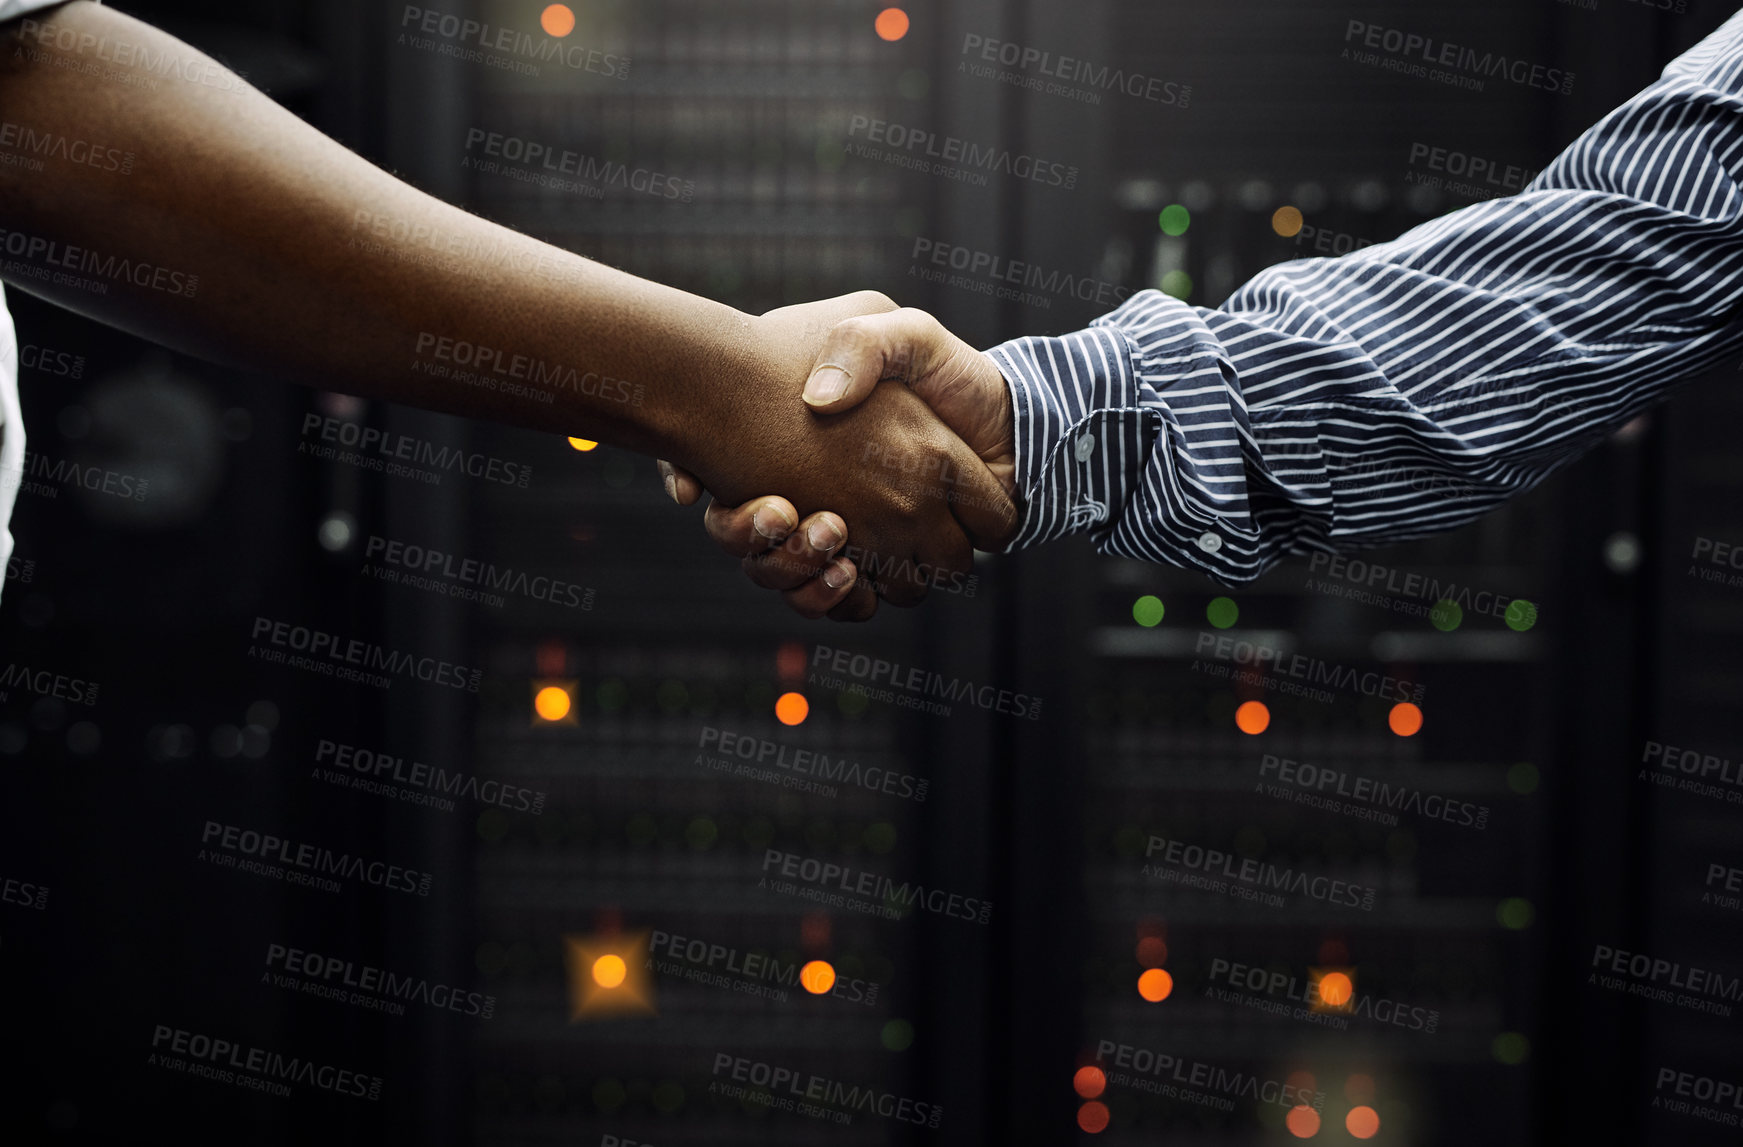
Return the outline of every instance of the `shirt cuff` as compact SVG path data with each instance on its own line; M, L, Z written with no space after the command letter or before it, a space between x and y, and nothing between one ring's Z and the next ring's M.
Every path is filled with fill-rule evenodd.
M1228 382L1233 373L1219 343L1196 308L1147 290L1084 330L1063 336L1018 338L986 351L1005 378L1012 400L1020 522L1008 549L1025 548L1076 533L1089 533L1099 550L1202 571L1230 584L1250 580L1263 567L1262 543L1247 504L1244 461L1239 441L1246 433L1246 411Z
M1019 528L1008 549L1027 548L1102 525L1111 518L1110 499L1124 484L1107 475L1108 451L1097 459L1097 421L1104 431L1114 430L1122 415L1128 423L1143 420L1137 401L1135 370L1124 337L1115 330L1095 327L1060 337L1024 337L999 345L986 352L999 368L1011 393L1015 437L1016 489L1021 501Z

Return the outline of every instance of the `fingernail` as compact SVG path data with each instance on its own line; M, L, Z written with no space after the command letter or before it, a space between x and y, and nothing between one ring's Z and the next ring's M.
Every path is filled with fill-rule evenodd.
M808 379L803 396L806 402L815 405L823 405L834 401L844 394L851 378L846 372L835 366L825 366L817 369Z
M819 520L811 523L806 532L808 541L814 550L827 551L834 549L842 541L842 534L831 521Z
M838 589L849 583L852 577L852 573L847 563L843 561L837 561L830 564L822 574L822 579L827 587L831 589Z
M796 524L776 504L764 502L753 514L753 526L758 534L764 538L777 541L783 539L791 533Z
M668 473L664 479L664 488L667 496L675 502L678 501L678 496L675 475Z

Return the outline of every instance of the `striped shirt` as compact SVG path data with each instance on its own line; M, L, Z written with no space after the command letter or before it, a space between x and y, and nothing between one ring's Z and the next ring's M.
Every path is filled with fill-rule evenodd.
M1294 261L1262 271L1217 310L1194 307L1155 291L1141 292L1082 332L1013 340L990 350L1012 393L1022 520L1011 549L1087 531L1100 551L1202 570L1228 585L1248 581L1288 554L1381 545L1456 528L1539 482L1666 393L1743 345L1743 16L1743 11L1665 70L1662 78L1589 129L1519 194L1467 207L1344 257Z

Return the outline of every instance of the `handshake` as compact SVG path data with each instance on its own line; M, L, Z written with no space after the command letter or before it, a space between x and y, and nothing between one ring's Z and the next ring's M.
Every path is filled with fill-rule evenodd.
M426 195L336 144L235 77L221 88L151 82L147 68L119 63L102 83L61 55L62 45L129 43L145 58L189 60L222 72L192 48L105 5L56 4L52 21L0 22L20 49L0 80L6 115L49 138L100 139L141 156L168 154L177 140L201 140L188 162L144 163L125 173L68 161L24 175L0 164L0 216L13 239L41 239L48 268L6 263L0 279L194 356L331 390L541 431L571 433L662 459L669 492L683 504L713 493L706 527L760 585L779 590L802 615L863 621L884 601L913 606L937 586L961 586L977 547L1000 548L1016 533L1014 418L1000 369L929 317L870 291L753 315L543 243ZM87 280L53 272L78 264L139 269L87 290ZM198 292L163 290L152 268L197 271ZM17 449L16 410L3 401L7 449ZM0 0L0 14L33 8L32 0ZM0 344L11 335L0 308Z
M922 311L896 308L889 298L870 291L776 310L750 320L753 346L764 360L747 371L750 383L722 403L728 413L718 425L693 424L682 437L700 445L682 465L659 461L666 492L681 505L694 504L705 489L715 496L705 515L705 529L757 585L778 591L803 617L858 621L872 617L881 598L901 607L918 604L933 587L958 586L972 565L974 549L999 549L1015 533L1015 443L1010 394L996 365ZM736 421L751 428L748 435L726 433ZM793 391L803 377L803 402Z

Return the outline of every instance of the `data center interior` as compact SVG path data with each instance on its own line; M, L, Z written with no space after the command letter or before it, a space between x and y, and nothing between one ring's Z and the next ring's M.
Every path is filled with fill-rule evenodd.
M91 707L13 692L0 705L6 786L3 872L52 891L42 911L0 905L0 965L8 992L7 1143L843 1144L1722 1143L1738 1131L1664 1105L1663 1070L1737 1079L1737 1021L1602 984L1597 952L1644 953L1743 977L1737 899L1712 896L1711 869L1743 867L1735 781L1679 788L1664 756L1743 754L1743 591L1695 560L1702 539L1743 542L1742 399L1733 373L1701 379L1530 494L1455 532L1330 564L1298 557L1244 587L1098 553L1082 538L977 561L973 585L857 627L798 619L707 542L698 509L672 507L648 458L221 370L11 291L32 448L149 481L138 500L76 487L19 494L0 622L9 656L102 683ZM1509 189L1731 14L1724 3L1552 2L949 0L905 6L899 35L879 0L581 0L563 40L633 62L622 68L494 66L421 29L424 7L372 0L134 0L120 6L200 46L346 146L445 200L562 247L753 312L868 287L933 313L975 345L1079 329L1134 289L1158 288L1213 308L1266 265L1343 253ZM407 680L376 689L251 656L262 617L478 667L476 695ZM162 1026L348 1067L384 1082L375 1098L230 1087L149 1062ZM1410 30L1559 68L1570 91L1495 81L1479 91L1373 66L1347 51L1352 22ZM417 891L346 881L334 892L202 860L212 825L238 827L429 875ZM1205 648L1230 639L1420 685L1419 730L1380 695L1296 696L1221 676ZM313 455L311 425L330 420L504 461L528 480L392 474ZM383 541L544 574L580 588L575 600L466 598L377 574ZM970 701L943 715L853 683L862 658L1033 698L1032 719ZM1368 890L1356 903L1192 879L1169 843ZM1161 81L1140 93L1022 84L986 45L1018 45ZM542 184L491 137L568 149L596 164L588 186ZM548 37L541 0L430 0L428 10ZM1323 797L1328 775L1483 811L1473 820ZM399 1005L318 990L368 967L423 986ZM917 162L916 132L1019 159L980 167ZM882 1098L804 1103L771 1067ZM872 876L883 897L814 897L822 869ZM408 800L412 762L465 782L441 800ZM1465 587L1498 607L1452 607L1403 584ZM1342 975L1367 1014L1298 994ZM793 766L803 752L857 767L835 780ZM1309 1127L1273 1085L1322 1096ZM482 782L538 797L517 808L478 796ZM1017 261L1046 272L1016 292L997 273ZM595 974L603 953L626 957L615 989Z

